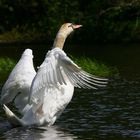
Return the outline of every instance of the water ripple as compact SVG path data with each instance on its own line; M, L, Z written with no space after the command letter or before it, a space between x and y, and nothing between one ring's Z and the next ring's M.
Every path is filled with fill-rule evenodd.
M122 140L140 139L140 99L140 80L132 81L128 81L123 79L119 79L112 82L107 89L101 91L83 90L76 89L73 99L59 119L57 120L56 124L57 128L53 127L48 130L43 131L30 128L17 128L11 129L3 114L4 112L0 109L1 116L0 121L0 129L1 139L11 139L15 140L20 138L21 139L44 139L48 138L50 140L59 139L63 140L64 139L70 140L75 139L82 139L86 140L101 139Z

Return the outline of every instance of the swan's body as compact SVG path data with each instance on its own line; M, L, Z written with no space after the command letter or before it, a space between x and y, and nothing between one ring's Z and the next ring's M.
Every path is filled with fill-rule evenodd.
M49 126L53 124L63 111L67 105L71 100L74 91L74 87L83 88L91 88L96 89L99 87L105 86L107 82L106 79L104 79L98 78L89 74L84 71L73 62L66 54L62 49L66 38L74 29L81 27L81 25L74 25L70 23L65 23L67 24L62 25L58 33L54 42L53 49L48 52L44 61L39 68L37 73L32 83L31 88L28 107L29 109L24 115L22 119L17 118L13 115L10 116L14 119L16 118L17 122L21 125L45 125L45 124ZM5 105L4 107L4 108L7 113L5 114L12 114Z
M27 103L28 103L28 99L30 91L30 87L33 79L35 77L36 73L33 66L33 62L32 57L33 59L32 50L28 49L27 49L23 52L22 56L10 74L7 80L2 89L1 98L1 102L2 104L6 104L14 100L15 105L19 110L22 114L24 112L23 110Z

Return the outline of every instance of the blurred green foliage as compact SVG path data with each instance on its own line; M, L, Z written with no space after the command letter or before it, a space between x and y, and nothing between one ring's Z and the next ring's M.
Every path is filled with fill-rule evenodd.
M7 58L0 58L0 81L5 81L8 76L12 70L16 63L14 60L6 57Z
M94 42L92 41L99 42L125 42L134 41L136 42L140 40L140 0L93 0L95 1L76 0L72 1L68 0L29 0L31 1L25 0L0 0L0 20L1 18L0 27L0 40L9 39L19 39L25 40L27 39L32 40L41 39L53 40L57 31L61 24L65 22L71 22L83 24L85 26L81 30L79 35L79 32L76 32L76 36L80 36L81 37L77 37L79 42ZM13 37L13 30L15 34ZM7 32L9 34L4 34Z
M105 64L94 59L93 59L86 57L82 56L84 57L75 57L71 56L75 63L79 65L77 66L79 66L84 70L87 72L88 72L94 75L106 77L110 77L114 76L119 75L119 73L117 69L118 68L108 66Z

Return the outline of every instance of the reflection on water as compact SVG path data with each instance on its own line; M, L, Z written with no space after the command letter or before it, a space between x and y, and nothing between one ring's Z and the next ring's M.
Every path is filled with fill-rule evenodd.
M54 126L47 128L40 127L42 128L32 128L22 127L10 129L9 131L4 132L2 137L0 138L7 140L72 140L77 137L72 136L74 135L69 134L66 132L60 130L60 128Z
M11 128L4 117L2 109L0 107L0 139L4 140L7 139L14 140L18 139L31 140L45 139L50 140L61 140L65 139L70 140L74 139L91 140L105 139L110 140L108 139L115 140L140 140L140 68L139 53L137 53L132 49L129 53L124 51L125 49L122 51L115 51L115 52L107 50L103 53L102 51L98 52L98 57L96 53L96 58L100 58L100 52L102 56L106 57L106 62L114 64L118 67L121 73L121 77L111 80L107 89L101 91L83 90L76 89L73 99L64 112L57 121L53 127L47 128L38 129L34 128L26 128L22 127L16 128L11 129ZM135 52L134 58L127 56L131 56ZM117 62L117 55L121 56ZM140 52L140 48L137 48L137 52ZM40 58L37 63L43 59L44 58ZM136 61L132 64L132 59ZM124 61L127 59L127 62Z

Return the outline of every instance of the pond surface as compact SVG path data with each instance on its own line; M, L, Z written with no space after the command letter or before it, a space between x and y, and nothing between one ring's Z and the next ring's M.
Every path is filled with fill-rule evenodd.
M1 106L0 111L0 139L3 140L40 140L94 140L102 139L111 140L136 140L140 139L140 54L140 48L138 45L126 46L125 45L119 46L110 46L98 46L93 48L93 46L87 47L83 46L81 50L80 46L74 46L70 48L66 47L66 52L75 54L80 55L84 55L96 58L98 60L109 65L117 67L121 75L111 80L106 90L97 90L99 91L75 89L75 93L73 98L71 102L57 121L53 127L47 128L44 127L40 128L30 128L24 127L12 128L6 119ZM44 45L36 46L21 46L17 47L8 45L10 46L0 46L0 57L4 57L6 56L18 60L21 54L25 48L33 48L35 58L34 59L36 66L40 64L43 60L47 49ZM78 53L79 47L82 53ZM0 82L1 86L4 83Z

